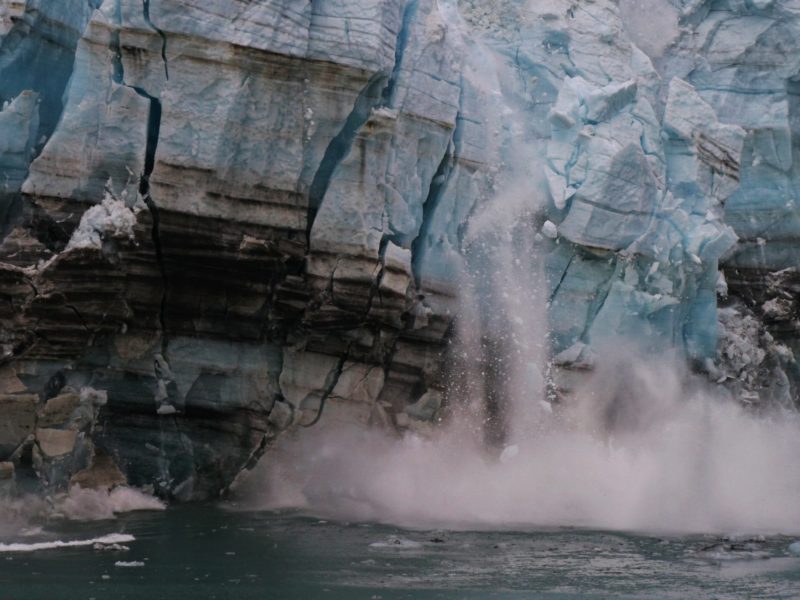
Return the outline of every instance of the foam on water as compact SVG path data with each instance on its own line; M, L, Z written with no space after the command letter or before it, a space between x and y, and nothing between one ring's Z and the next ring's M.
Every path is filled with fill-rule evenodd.
M73 486L68 493L45 498L39 495L28 495L17 498L0 498L0 540L4 539L33 538L46 535L50 527L42 528L41 523L55 519L65 519L73 521L94 521L114 519L119 514L136 511L162 511L167 507L162 501L141 491L125 486L119 486L110 491L106 490L83 489L79 486ZM64 542L57 541L28 544L4 544L4 551L30 551L60 547L64 547ZM89 545L96 542L104 546L112 545L117 542L103 540L86 540ZM66 546L85 545L83 540L75 543L69 542ZM30 550L20 549L28 546Z
M115 533L89 539L64 541L58 540L45 542L27 543L0 543L0 553L20 553L54 549L93 546L97 544L105 545L120 544L135 541L136 538L132 535Z

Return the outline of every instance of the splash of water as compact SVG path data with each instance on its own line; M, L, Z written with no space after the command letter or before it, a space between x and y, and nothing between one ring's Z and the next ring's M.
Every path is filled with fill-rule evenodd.
M76 485L66 493L47 496L27 494L19 497L0 497L0 539L5 539L29 535L35 536L43 533L42 525L52 520L65 519L75 521L96 521L113 519L120 514L137 511L156 511L165 510L166 506L162 501L139 490L125 486L119 486L111 490L99 489L84 489Z
M800 415L790 412L755 417L710 384L693 377L678 357L641 357L618 342L574 388L571 401L551 404L545 389L547 366L547 328L543 279L537 248L536 207L512 186L505 197L472 220L467 241L467 269L462 322L482 324L461 329L458 354L462 359L459 394L447 424L429 438L410 433L400 436L333 423L283 437L243 491L250 504L262 508L297 508L329 518L388 522L410 527L489 528L571 526L643 531L800 533L800 471L795 467L800 451Z
M454 422L430 440L412 434L396 439L383 432L338 426L285 438L250 485L250 499L262 508L293 507L331 518L389 522L411 527L487 528L573 526L631 530L687 532L800 532L800 472L794 467L800 448L800 421L795 414L756 419L736 405L698 392L687 398L679 394L676 374L640 364L636 369L636 392L625 409L607 400L599 388L570 411L556 412L542 421L537 434L511 445L499 456L489 451L463 422ZM608 427L609 421L616 421L613 434Z

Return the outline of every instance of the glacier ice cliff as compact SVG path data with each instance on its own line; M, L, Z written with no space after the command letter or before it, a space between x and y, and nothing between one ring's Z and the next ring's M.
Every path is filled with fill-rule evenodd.
M18 479L31 475L47 490L125 482L180 500L214 497L260 458L280 431L336 418L402 429L434 422L448 398L448 358L465 273L480 274L492 267L483 248L494 240L472 226L483 206L505 211L499 189L514 180L529 206L512 230L540 231L534 241L544 258L551 393L565 398L599 351L625 341L644 354L675 353L748 404L793 406L798 382L798 178L795 160L800 132L800 3L793 0L658 0L656 25L630 0L309 0L0 0L0 278L1 282L0 459ZM477 320L489 356L496 350L492 290L484 290Z

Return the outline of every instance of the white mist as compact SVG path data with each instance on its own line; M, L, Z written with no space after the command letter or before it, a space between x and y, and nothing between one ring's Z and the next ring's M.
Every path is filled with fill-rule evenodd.
M460 332L459 353L474 384L452 405L446 424L430 438L326 423L282 437L274 452L267 453L245 490L249 504L262 508L297 508L316 515L347 520L388 522L410 527L483 528L528 528L562 526L684 533L699 532L800 533L800 417L794 412L755 417L707 383L695 381L674 356L640 358L620 345L603 352L594 371L586 374L568 402L550 405L543 388L547 365L546 299L534 217L538 207L517 188L513 188L472 219L466 245L480 257L465 277L464 321L471 325ZM508 357L503 369L504 441L500 448L488 448L481 430L487 419L482 404L488 363L482 342L487 336L499 339Z

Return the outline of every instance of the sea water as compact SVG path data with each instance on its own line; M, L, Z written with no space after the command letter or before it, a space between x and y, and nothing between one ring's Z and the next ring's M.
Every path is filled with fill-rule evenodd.
M1 600L140 599L154 600L243 599L345 599L349 600L526 598L530 599L614 598L661 599L716 598L794 599L800 597L800 559L789 551L793 536L748 534L708 535L661 535L644 532L619 532L569 528L500 527L490 530L406 529L377 523L332 521L295 512L247 511L231 505L202 504L169 508L165 511L132 513L110 520L90 522L45 522L38 528L6 536L5 543L35 544L84 541L113 535L125 542L65 546L26 552L18 550L0 552L0 596Z

